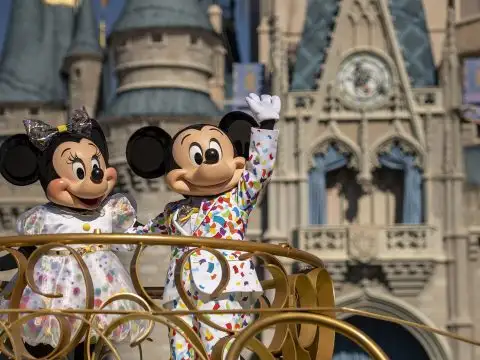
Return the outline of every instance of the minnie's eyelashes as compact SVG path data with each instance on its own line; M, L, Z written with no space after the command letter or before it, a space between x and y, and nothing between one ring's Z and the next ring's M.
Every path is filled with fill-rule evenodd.
M75 154L70 153L68 158L67 159L67 163L71 164L78 161L82 161L81 160L78 156L76 152Z
M80 157L79 157L77 153L71 154L73 153L70 153L68 158L67 159L67 163L70 164L74 163L75 162L82 161ZM100 159L102 155L100 151L97 148L97 152L92 156L92 159L96 159L98 160Z

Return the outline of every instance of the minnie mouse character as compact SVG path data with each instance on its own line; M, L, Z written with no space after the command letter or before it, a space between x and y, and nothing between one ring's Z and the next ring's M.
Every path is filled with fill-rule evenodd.
M17 233L27 235L73 233L122 233L136 223L136 205L134 201L122 194L110 195L117 179L116 170L108 165L108 151L106 139L99 124L83 110L73 112L69 124L54 128L38 120L24 120L26 134L11 135L0 148L0 172L7 181L18 186L30 185L39 180L50 203L32 208L21 215L17 222ZM43 255L35 265L34 274L35 286L44 294L62 294L57 298L47 298L26 286L19 307L31 309L81 309L85 307L87 293L81 268L73 256L66 249L56 248ZM113 251L132 250L133 246L109 246L105 244L87 246L71 245L82 258L89 270L94 285L94 305L96 309L116 293L135 293L129 274ZM44 344L56 347L61 336L58 322L52 316L42 316L30 321L24 326L22 335L25 342L33 346ZM120 342L129 338L136 339L147 327L146 321L132 321L117 328L111 336L111 341ZM142 310L139 305L126 300L117 300L107 307L113 310ZM107 315L97 315L95 321L100 328L104 328L117 316ZM71 320L73 335L82 323L77 320ZM0 307L9 307L9 300L1 300Z
M133 228L127 232L152 233L244 240L249 216L256 204L258 196L271 176L276 156L278 131L272 129L279 118L281 103L277 96L262 95L261 100L256 94L250 94L246 100L251 110L260 121L260 126L252 116L240 111L231 112L224 116L218 126L201 124L187 127L179 131L173 138L160 128L151 126L141 128L132 135L127 145L127 161L134 172L144 178L155 178L165 175L166 183L172 190L185 196L185 199L168 204L163 212L144 226ZM191 302L199 309L206 310L250 308L262 291L252 260L240 260L241 251L220 250L229 263L230 279L222 294L211 299L211 295L218 286L222 277L221 263L212 254L204 250L197 250L189 258L190 262L182 269L182 282ZM224 332L191 316L182 317L198 333L209 356L214 345L231 331L242 329L250 323L251 317L245 314L207 316L211 323L219 325ZM186 310L186 305L179 295L174 279L177 263L190 248L173 246L163 299L167 308L175 310ZM170 344L173 359L195 359L194 351L181 335L170 329Z

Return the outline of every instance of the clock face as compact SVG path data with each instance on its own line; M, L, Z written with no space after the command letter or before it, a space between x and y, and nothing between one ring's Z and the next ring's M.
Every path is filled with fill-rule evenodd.
M368 53L358 53L350 56L342 63L337 79L341 96L346 100L356 106L363 107L370 107L378 105L387 99L392 87L392 77L388 66L385 61L378 56Z

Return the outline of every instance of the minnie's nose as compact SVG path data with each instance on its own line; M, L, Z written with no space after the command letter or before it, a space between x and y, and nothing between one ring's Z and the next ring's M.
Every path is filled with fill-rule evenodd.
M104 174L103 170L95 166L91 173L91 177L90 178L92 182L96 184L100 184L102 182L104 175Z

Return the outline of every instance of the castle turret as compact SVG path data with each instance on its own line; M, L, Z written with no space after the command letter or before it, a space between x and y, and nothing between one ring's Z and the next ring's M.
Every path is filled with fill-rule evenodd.
M92 0L83 0L80 5L76 17L73 39L69 49L65 60L64 69L68 75L69 81L69 109L75 109L84 106L89 114L95 114L100 83L100 79L102 64L103 52L99 44L99 39L98 28L92 6Z
M48 1L16 0L12 4L4 47L0 64L0 115L2 122L13 132L17 132L22 125L20 120L28 116L46 117L52 122L63 122L65 115L66 97L65 82L61 75L61 67L66 53L70 45L73 30L76 7L76 1L63 1L60 5L52 4Z
M215 62L220 61L217 50L221 43L219 35L213 28L208 17L196 0L127 0L124 10L112 30L109 41L115 52L116 73L118 78L118 85L115 98L105 111L105 116L109 118L123 118L127 116L214 116L218 114L218 108L211 97L211 80L215 75ZM215 89L214 94L218 93L217 84L213 83Z

